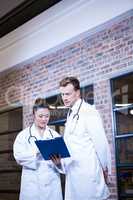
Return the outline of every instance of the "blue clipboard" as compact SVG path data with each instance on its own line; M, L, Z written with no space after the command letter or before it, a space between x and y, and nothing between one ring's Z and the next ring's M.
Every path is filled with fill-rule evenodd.
M50 157L53 155L60 155L62 159L63 158L70 157L70 154L64 141L63 137L55 137L57 138L46 140L36 140L35 142L40 152L45 160L50 160Z

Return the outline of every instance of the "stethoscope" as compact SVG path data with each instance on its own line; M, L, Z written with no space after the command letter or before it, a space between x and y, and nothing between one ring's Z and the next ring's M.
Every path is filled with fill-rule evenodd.
M36 136L32 135L31 130L31 129L33 125L33 123L29 128L29 133L28 142L30 145L31 141L31 140L36 141L37 141L37 140ZM49 128L49 131L51 138L55 138L54 137L51 130Z
M83 102L83 99L82 99L78 108L77 112L73 115L73 119L76 119L77 122L79 119L79 112ZM70 116L69 112L70 114L70 112L69 110L68 116Z
M74 124L74 126L71 131L72 134L75 129L77 124L77 123L79 119L79 112L83 102L83 99L82 99L76 113L72 116L72 121L73 121L75 122L71 124ZM68 121L69 119L69 118L70 114L69 116L70 111L69 111L68 116Z

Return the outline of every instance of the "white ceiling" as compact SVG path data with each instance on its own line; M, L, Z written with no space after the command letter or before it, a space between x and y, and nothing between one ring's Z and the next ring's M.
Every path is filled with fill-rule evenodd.
M4 0L0 0L0 18L1 18L15 8L25 1L27 0L6 0L2 1Z
M36 58L45 53L48 53L56 50L64 45L68 45L69 43L74 42L79 37L81 41L81 35L87 32L87 35L103 29L106 25L114 23L114 21L119 19L124 16L131 15L133 12L133 0L113 0L109 1L105 0L62 0L62 1L34 18L10 33L1 38L0 39L0 72L6 69L19 64L23 62L28 62L29 59Z

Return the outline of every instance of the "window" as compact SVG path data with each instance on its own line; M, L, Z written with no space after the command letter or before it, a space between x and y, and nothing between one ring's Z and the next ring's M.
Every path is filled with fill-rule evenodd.
M116 158L117 177L118 187L118 192L119 200L129 200L133 199L133 73L129 73L131 74L124 75L111 80L112 90L113 113L114 119L115 140Z

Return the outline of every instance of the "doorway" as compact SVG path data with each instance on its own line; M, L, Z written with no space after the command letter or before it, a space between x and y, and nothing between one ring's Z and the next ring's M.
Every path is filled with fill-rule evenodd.
M18 108L16 108L9 110L5 110L7 111L0 112L0 200L18 200L19 198L19 190L21 174L21 167L19 167L14 159L13 154L13 144L16 136L22 129L22 107Z

